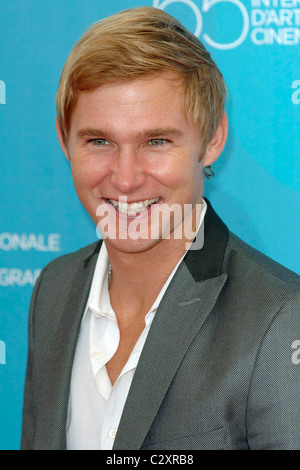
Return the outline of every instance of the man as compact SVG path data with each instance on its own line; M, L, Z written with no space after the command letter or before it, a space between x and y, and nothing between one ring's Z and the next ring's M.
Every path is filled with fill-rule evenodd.
M299 335L300 280L298 276L251 248L231 233L203 197L203 173L222 153L227 138L227 118L224 111L225 87L222 75L201 42L165 12L145 7L126 11L95 24L75 46L64 67L57 95L57 132L62 149L70 162L75 188L83 205L103 234L104 240L53 261L43 271L35 287L31 305L29 329L29 351L24 404L22 449L120 449L190 450L195 449L300 449L299 400L300 367L292 360L293 346Z

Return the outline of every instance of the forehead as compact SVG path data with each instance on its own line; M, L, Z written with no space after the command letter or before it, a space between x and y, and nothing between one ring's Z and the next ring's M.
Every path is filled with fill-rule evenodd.
M185 119L184 104L184 90L181 79L176 75L169 73L165 73L157 76L150 76L128 82L120 82L112 84L105 84L91 91L80 93L75 107L72 114L71 125L80 126L84 125L87 120L93 119L99 121L111 122L113 120L143 120L156 121L158 125L160 121L178 121L178 125L182 125L182 120Z

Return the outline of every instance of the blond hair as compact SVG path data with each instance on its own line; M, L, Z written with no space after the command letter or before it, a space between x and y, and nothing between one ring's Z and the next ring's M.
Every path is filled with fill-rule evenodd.
M174 18L162 10L151 7L138 7L121 12L93 24L76 44L70 54L62 71L56 99L57 114L59 125L66 144L68 140L71 115L80 92L93 90L104 84L130 81L151 75L169 71L174 72L181 78L184 89L184 108L187 113L191 113L200 133L202 145L202 157L208 144L214 135L224 112L226 88L222 74L200 40L186 29Z

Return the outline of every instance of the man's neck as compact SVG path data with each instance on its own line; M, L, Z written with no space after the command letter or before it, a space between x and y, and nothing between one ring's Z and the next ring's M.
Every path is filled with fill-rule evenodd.
M178 262L186 251L186 243L181 240L163 240L156 246L147 251L136 253L127 253L117 252L107 244L107 249L111 264L111 276L109 288L112 306L117 315L145 316L151 307L162 288Z
M201 203L202 208L200 211L196 210L196 204L185 222L193 222L189 226L193 228L189 231L189 239L185 238L186 230L181 231L183 235L180 239L174 235L174 231L166 238L160 240L153 244L150 248L137 250L134 252L129 252L125 250L121 250L117 244L106 241L106 246L111 265L110 294L112 306L117 315L131 315L136 317L145 316L151 307L171 273L177 264L184 255L203 221L205 211L203 212L204 207Z

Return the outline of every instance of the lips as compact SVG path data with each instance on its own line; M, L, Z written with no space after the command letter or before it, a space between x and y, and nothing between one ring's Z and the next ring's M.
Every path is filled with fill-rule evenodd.
M131 203L124 202L111 199L106 199L107 201L108 202L120 212L129 216L135 216L146 210L152 205L158 202L159 198L159 197L151 199L143 200Z

